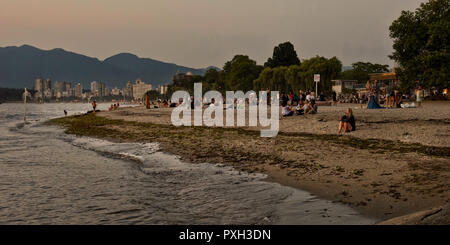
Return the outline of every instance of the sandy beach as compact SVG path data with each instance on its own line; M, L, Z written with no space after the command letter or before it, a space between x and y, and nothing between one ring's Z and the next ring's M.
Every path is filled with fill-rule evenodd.
M94 115L75 116L53 120L52 123L67 126L67 133L103 138L120 142L160 142L163 151L179 155L184 161L195 162L224 163L242 171L264 173L268 175L268 180L308 191L320 197L349 205L363 214L384 221L397 217L439 207L444 207L435 212L425 212L425 218L409 222L410 219L398 219L391 223L427 223L423 220L439 217L439 223L450 223L448 215L442 218L450 200L450 102L427 102L420 108L368 110L353 104L343 104L331 107L319 107L319 113L314 115L298 116L280 119L280 134L274 138L260 138L258 128L173 127L170 121L171 109L167 108L147 110L143 107L123 108L110 112L101 112ZM348 107L352 108L356 119L357 131L341 136L336 134L338 121Z

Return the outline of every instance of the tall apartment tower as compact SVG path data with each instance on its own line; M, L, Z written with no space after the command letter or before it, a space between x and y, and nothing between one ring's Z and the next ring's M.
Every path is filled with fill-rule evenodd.
M82 96L82 87L81 83L77 83L74 87L74 97L79 98L83 97Z
M35 80L35 85L36 95L34 95L38 98L42 98L44 94L44 81L42 77L40 77Z

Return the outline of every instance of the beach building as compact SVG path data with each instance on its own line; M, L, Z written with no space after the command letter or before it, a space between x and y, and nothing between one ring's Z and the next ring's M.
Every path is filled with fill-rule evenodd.
M135 83L132 87L133 98L136 100L142 100L142 98L146 92L150 91L152 88L151 84L147 84L143 82L141 78L138 78Z
M370 78L370 81L373 82L376 80L380 83L380 86L389 84L392 85L398 82L399 80L397 75L394 70L390 72L386 73L377 73L369 74Z
M332 80L333 83L332 90L333 91L337 94L337 96L341 95L345 89L353 89L357 91L364 90L365 88L365 83L360 83L359 81L355 80Z

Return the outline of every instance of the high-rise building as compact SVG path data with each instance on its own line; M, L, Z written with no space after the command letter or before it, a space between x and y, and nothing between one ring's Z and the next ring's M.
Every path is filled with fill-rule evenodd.
M74 97L79 98L83 97L82 96L82 87L81 83L77 83L74 88Z
M42 77L40 77L35 80L36 99L37 98L42 98L44 94L44 81Z
M111 95L115 96L119 96L121 94L121 90L118 88L116 87L111 90Z
M128 81L125 88L123 90L123 95L128 98L132 98L133 96L133 85L131 81Z
M99 84L95 81L93 81L93 83L92 81L90 85L91 87L91 91L92 95L93 95L95 96L97 92L98 88L97 84Z
M51 80L49 79L47 79L44 81L43 92L45 98L49 98L52 97L52 89Z
M104 83L100 82L96 85L98 86L97 89L97 93L99 97L107 96L107 89Z
M166 85L162 85L158 88L158 92L162 95L165 95L166 94L168 90L168 86Z
M101 82L100 82L95 81L91 82L91 94L94 96L102 97L107 95L108 93L107 88L105 84Z
M50 90L52 89L51 82L51 80L50 79L46 79L44 83L44 89L45 91Z
M62 92L63 90L62 86L62 82L56 81L54 82L53 95L53 96L57 98L58 100L61 96L62 98Z
M146 84L139 78L138 78L133 86L132 92L133 94L133 98L136 100L141 100L144 95L146 92L151 90L151 84Z

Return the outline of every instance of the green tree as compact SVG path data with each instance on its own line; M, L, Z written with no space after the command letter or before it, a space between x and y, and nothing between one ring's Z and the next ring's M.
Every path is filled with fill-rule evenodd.
M300 89L305 90L306 90L306 84L304 83L302 83L301 76L301 70L300 66L296 65L295 65L288 67L288 68L285 74L285 78L286 80L293 92L297 93Z
M311 91L315 90L314 74L321 74L321 79L318 85L318 89L321 91L327 92L331 90L332 86L331 80L338 78L341 72L342 66L342 62L335 57L328 59L324 57L317 56L304 61L300 66L301 72L299 73L300 79L304 84L304 88Z
M273 69L269 67L266 67L259 75L257 79L254 80L254 85L253 87L254 91L264 91L268 89L272 90L273 88L273 83L272 85L273 79L272 80L273 74Z
M357 80L361 82L364 82L369 80L369 74L372 73L382 73L387 72L389 71L388 66L389 65L373 64L369 62L357 62L352 64L353 69L347 70L342 72L341 78L347 80Z
M396 71L399 76L402 89L412 89L415 85L415 81L419 80L424 87L435 87L441 89L449 86L450 49L449 35L450 25L450 0L431 0L426 3L422 3L419 8L414 11L402 11L400 17L393 22L390 27L390 36L394 42L393 46L394 51L390 58L394 59L400 66Z
M202 86L205 91L212 90L216 90L222 92L226 91L225 90L225 85L222 78L222 71L219 71L215 69L211 68L212 69L208 69L203 77L203 79Z
M286 77L285 75L288 69L287 67L282 66L280 67L273 68L272 85L272 90L277 91L281 91L287 93L290 91L291 91L291 89L286 79Z
M294 48L293 44L289 42L284 42L286 43L282 43L275 47L273 52L273 56L267 60L267 61L264 65L264 67L270 67L272 68L282 66L300 65L300 61Z
M223 72L224 82L226 90L241 90L245 92L253 89L253 81L258 78L259 74L263 69L263 67L256 64L256 61L252 60L246 55L236 55L232 60L227 62L224 66Z

